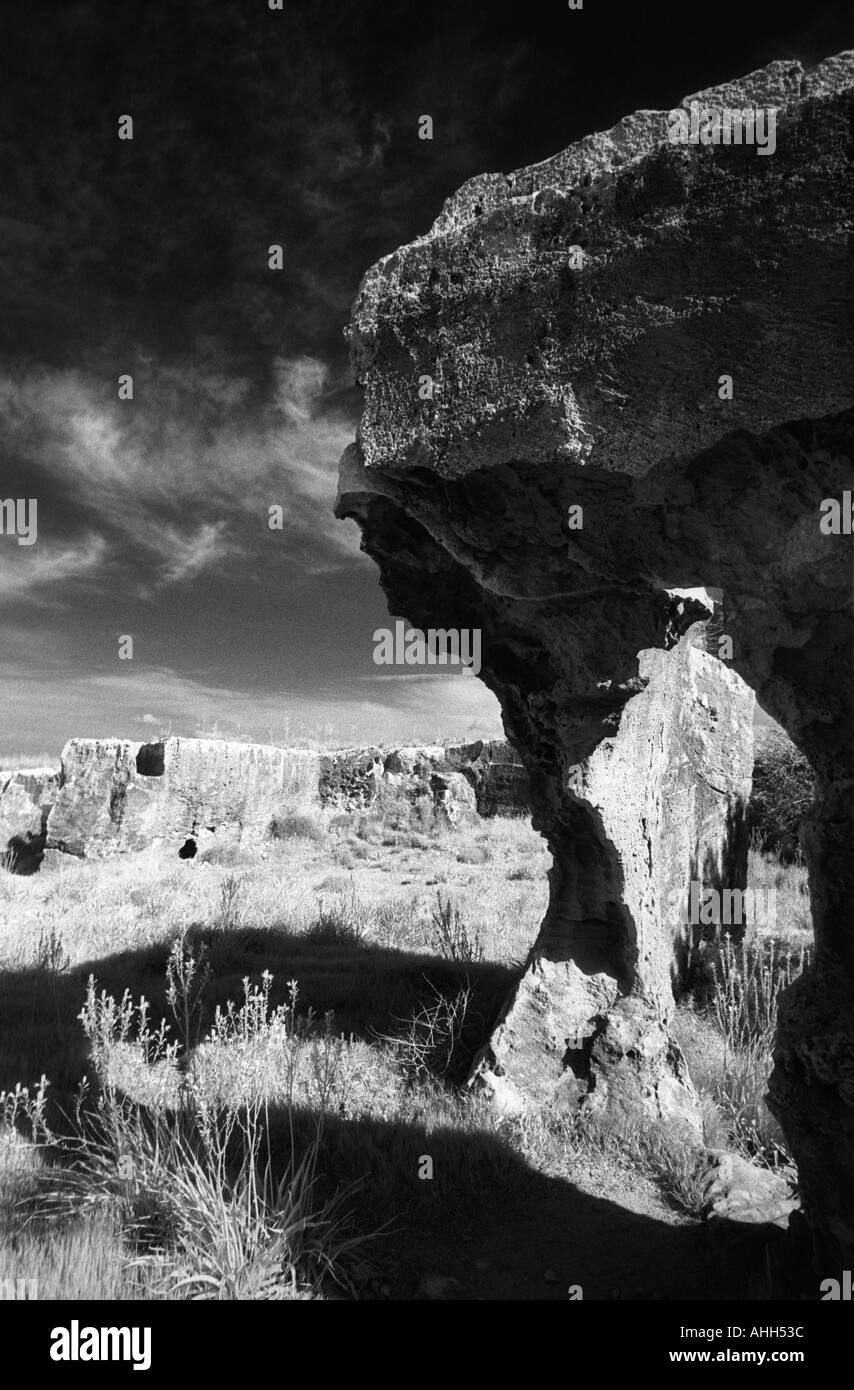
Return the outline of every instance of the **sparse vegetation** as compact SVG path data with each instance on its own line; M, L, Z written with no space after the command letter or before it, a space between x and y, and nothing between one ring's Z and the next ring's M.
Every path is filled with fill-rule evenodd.
M303 826L290 812L263 845L223 845L192 860L156 867L145 856L5 881L0 910L0 1087L0 1278L38 1277L42 1296L118 1298L296 1298L381 1296L388 1282L416 1288L420 1230L428 1247L438 1231L454 1231L488 1191L492 1202L554 1177L594 1193L640 1187L660 1222L700 1220L704 1197L699 1152L654 1125L607 1130L584 1116L540 1115L507 1120L462 1084L537 930L545 907L548 858L542 839L520 818L453 829L425 807L411 813L372 805ZM764 1102L778 990L801 969L810 909L802 864L783 865L756 841L749 856L752 883L777 887L777 928L740 946L708 944L695 998L679 1009L679 1033L702 1101L707 1141L779 1165L786 1146ZM413 1183L414 1160L426 1153L442 1166L442 1184Z
M761 837L763 842L788 862L796 858L799 850L799 825L812 802L814 794L814 777L810 763L791 741L783 730L775 726L757 734L752 792L748 810L748 825Z
M457 905L453 904L450 899L442 901L441 893L437 893L437 907L432 916L432 939L438 951L445 959L466 964L477 963L483 959L483 947L477 929L470 930Z
M784 865L754 838L750 853L749 880L754 887L770 884L778 889L776 920L772 926L749 933L737 946L729 937L704 945L703 969L696 978L695 998L687 1001L678 1014L678 1034L694 1082L704 1101L708 1143L720 1147L722 1140L749 1158L773 1166L792 1163L781 1128L765 1099L771 1068L780 992L793 982L809 964L809 909L805 871L801 862Z
M268 834L271 839L283 841L294 840L306 840L319 842L324 839L324 828L314 817L300 812L285 809L273 816L269 825Z

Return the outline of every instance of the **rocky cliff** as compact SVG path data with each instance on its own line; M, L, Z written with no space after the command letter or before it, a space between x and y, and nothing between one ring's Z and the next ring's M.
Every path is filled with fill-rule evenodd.
M48 812L56 794L59 778L59 769L52 767L39 767L0 774L0 838L4 843L12 834L23 834L30 830L34 835L42 833Z
M231 832L247 837L265 835L273 816L285 806L294 809L316 803L320 756L312 752L213 740L171 738L159 743L139 744L121 740L71 740L63 750L60 786L47 820L47 848L88 857L104 857L156 843L192 854L213 835Z
M14 839L34 838L38 848L82 857L103 858L153 845L191 857L214 837L254 842L270 833L277 816L370 806L385 786L413 802L424 797L454 825L465 815L527 814L530 795L526 771L512 748L501 740L449 747L363 748L326 753L225 741L170 738L161 742L73 739L63 749L60 769L34 769L7 774L0 787L0 851ZM9 867L32 869L30 850L21 845Z
M421 626L482 628L482 679L501 700L506 732L530 771L535 817L554 851L551 904L524 983L491 1048L513 1091L606 1095L617 1105L686 1114L691 1097L668 1031L667 924L657 905L658 886L671 868L687 875L701 856L703 809L687 805L688 781L697 778L726 801L737 788L713 741L693 764L682 748L707 723L693 694L682 722L674 707L698 675L685 664L696 612L674 609L674 589L704 586L722 591L726 647L712 646L704 693L711 709L737 703L732 672L744 680L812 762L818 794L806 833L816 935L814 965L785 998L771 1096L800 1164L806 1212L830 1259L854 1256L854 970L852 816L851 490L854 485L854 280L851 251L854 222L854 56L849 52L807 71L792 59L684 100L720 111L774 108L777 145L763 156L753 144L674 143L668 111L643 110L531 168L475 177L448 201L431 230L368 270L354 307L350 334L354 371L366 394L358 438L342 459L337 512L357 520L394 612ZM606 790L602 767L622 736L632 757Z

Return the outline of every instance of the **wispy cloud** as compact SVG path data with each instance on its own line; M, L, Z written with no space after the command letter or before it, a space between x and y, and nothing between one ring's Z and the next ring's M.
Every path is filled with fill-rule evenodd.
M261 742L296 743L308 740L360 743L459 740L500 736L501 728L497 702L479 681L467 680L389 687L384 698L365 698L345 682L329 692L239 690L209 684L168 668L148 668L129 663L124 669L108 674L69 675L62 681L43 682L25 662L0 663L0 755L16 754L52 746L58 750L72 736L145 738L156 735L239 737ZM29 712L37 704L41 715L35 729Z
M69 588L75 591L81 582L91 582L104 567L109 557L109 548L103 537L87 532L75 544L65 545L40 538L32 547L20 548L8 537L0 538L0 605L20 605L22 598L34 604L48 606L67 603Z
M319 359L303 356L275 361L275 390L267 402L247 404L248 384L212 367L206 373L196 365L183 376L175 366L158 371L153 364L135 374L133 401L104 400L104 389L78 370L0 373L0 443L40 477L46 497L40 504L42 533L34 551L45 554L11 583L19 591L50 581L66 569L89 569L111 550L103 536L113 536L119 573L145 594L194 578L228 558L250 560L273 503L284 507L279 549L285 561L308 574L333 570L358 558L357 535L332 517L338 459L352 435L352 424L324 406L329 370ZM49 542L63 498L71 500L78 519L78 536L59 551ZM92 533L101 533L100 547L93 547Z

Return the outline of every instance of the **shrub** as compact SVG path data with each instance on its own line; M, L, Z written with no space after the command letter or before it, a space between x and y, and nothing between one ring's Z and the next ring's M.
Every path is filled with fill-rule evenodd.
M711 990L702 1013L683 1008L679 1013L679 1039L686 1052L692 1079L707 1103L705 1114L707 1135L712 1134L720 1148L720 1129L725 1128L728 1141L747 1157L775 1166L789 1159L782 1130L765 1103L776 1029L779 992L798 977L810 959L807 952L782 953L775 942L742 942L737 948L727 937L710 952Z
M467 981L450 999L431 985L432 1000L416 1008L401 1035L377 1035L381 1041L392 1048L406 1080L412 1083L424 1081L432 1077L451 1080L459 1079L471 1057L471 1048L466 1045L466 1036L472 1032L473 1019L470 1013L472 989Z
M706 1205L706 1179L708 1162L705 1150L685 1143L679 1136L672 1133L665 1124L658 1122L643 1128L637 1137L637 1151L640 1161L674 1205L695 1217L702 1215Z
M357 895L353 887L347 895L337 895L327 909L321 896L318 901L318 914L316 922L305 932L306 936L313 940L334 943L361 943L367 934L371 920L370 911Z
M318 1172L324 1116L338 1082L340 1051L327 1019L319 1041L311 1017L296 1019L297 984L291 981L287 1002L273 1010L270 1003L271 976L266 972L258 989L244 980L245 1004L218 1010L200 1052L237 1063L238 1089L224 1099L210 1089L204 1066L190 1068L189 1050L199 1039L202 969L181 935L174 944L167 969L167 997L183 1040L169 1043L167 1023L152 1031L146 999L134 1002L127 990L118 1002L90 980L81 1017L100 1085L94 1099L84 1081L64 1134L52 1132L45 1121L45 1080L33 1096L21 1088L0 1097L0 1121L9 1133L25 1123L37 1141L48 1144L60 1163L41 1172L29 1202L30 1221L60 1216L87 1235L86 1258L93 1272L83 1283L108 1295L200 1299L301 1299L321 1296L330 1281L352 1294L366 1266L359 1252L368 1238L351 1233L344 1205L355 1184L320 1198ZM298 1150L291 1126L289 1155L274 1168L268 1120L269 1087L285 1081L287 1114L292 1114L301 1053L306 1052L320 1109L314 1131ZM166 1065L177 1085L147 1105L132 1098L113 1081L113 1062L125 1050L134 1051L144 1068ZM68 1266L67 1241L39 1247L31 1239L25 1251L55 1274ZM253 1062L258 1086L247 1086Z
M809 953L805 951L794 956L779 953L775 942L751 944L744 940L737 948L727 936L720 945L714 960L715 989L712 999L713 1014L729 1052L759 1044L770 1054L776 1029L779 992L793 982L809 962Z
M72 1162L49 1171L37 1207L47 1215L118 1211L130 1246L129 1263L148 1272L146 1282L160 1297L199 1299L285 1299L314 1297L329 1278L352 1292L350 1269L363 1238L347 1234L343 1205L352 1187L321 1203L316 1192L320 1131L298 1159L293 1150L280 1175L275 1175L268 1144L266 1106L259 1100L239 1108L212 1109L194 1089L185 1091L181 1108L148 1110L108 1089L101 1097L96 1112L77 1111L75 1132L58 1143Z
M220 881L219 900L212 924L215 930L224 933L238 930L244 925L246 888L244 881L233 874L229 874Z
M432 943L443 958L457 963L472 964L482 961L484 954L482 942L477 928L470 932L456 905L452 905L450 898L443 903L441 893L437 893L437 908L432 915Z
M268 837L275 840L306 840L318 842L324 839L323 827L312 817L290 810L282 810L272 816L268 829Z
M455 855L458 863L480 865L490 862L491 857L489 849L486 845L474 845L462 849Z
M765 844L788 858L793 856L798 846L799 825L814 798L814 775L808 761L780 728L773 728L758 736L754 763L752 792L747 811L747 823L750 829L757 831L764 837Z

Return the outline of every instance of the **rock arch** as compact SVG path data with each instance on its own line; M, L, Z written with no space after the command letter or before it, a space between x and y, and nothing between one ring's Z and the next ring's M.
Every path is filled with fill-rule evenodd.
M807 70L783 61L681 103L776 111L776 149L764 157L751 145L673 145L666 111L642 111L530 169L475 178L447 202L430 233L380 261L362 281L350 328L353 363L366 398L358 439L342 458L337 514L357 519L393 609L417 624L482 628L483 677L501 700L505 726L530 773L535 816L553 851L550 906L523 979L483 1055L482 1072L500 1097L641 1107L693 1124L691 1087L669 1033L673 942L662 900L670 872L716 848L703 842L704 802L685 804L690 773L737 825L744 784L745 681L811 761L818 791L805 836L817 944L812 967L784 999L770 1096L799 1162L806 1215L830 1255L854 1256L854 931L852 927L852 490L854 486L854 53ZM674 620L672 589L722 589L734 659L725 665L702 647L704 610L686 602ZM838 535L821 526L822 503L834 497L849 520ZM420 401L416 383L424 371L435 379L433 401ZM571 506L582 506L582 529L565 524ZM733 377L732 400L718 394L723 374Z

